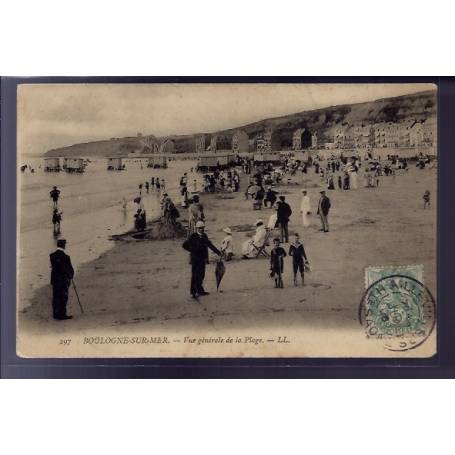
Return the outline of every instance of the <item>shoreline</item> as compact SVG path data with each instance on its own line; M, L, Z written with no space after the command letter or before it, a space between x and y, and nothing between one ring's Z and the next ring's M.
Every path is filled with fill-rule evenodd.
M20 297L18 303L20 309L27 306L34 290L49 281L49 255L55 248L55 237L52 232L53 228L51 221L52 210L49 200L49 189L54 185L58 186L62 192L59 207L63 212L62 236L68 240L68 250L72 258L73 266L95 259L99 254L110 249L112 245L108 238L112 234L122 233L134 227L135 205L132 200L138 195L138 184L154 177L166 178L167 182L171 183L169 190L173 193L172 174L185 171L192 163L177 163L167 170L141 169L136 162L126 173L120 174L108 173L100 163L91 163L94 165L85 174L66 176L66 174L52 175L43 172L19 177L18 183L21 189L18 201L18 227L20 234L18 242L17 266L19 271L18 290ZM144 205L149 218L153 218L157 213L159 194L152 190L149 194L143 194ZM122 207L122 197L128 199L126 212Z

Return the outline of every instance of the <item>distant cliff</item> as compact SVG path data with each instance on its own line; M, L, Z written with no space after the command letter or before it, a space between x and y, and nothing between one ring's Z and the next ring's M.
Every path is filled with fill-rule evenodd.
M436 118L437 108L437 92L435 90L397 97L381 99L364 103L335 106L268 119L226 130L209 133L199 133L191 135L175 135L157 139L154 135L136 137L114 138L107 140L77 144L48 151L44 156L97 156L101 157L125 155L132 152L137 154L161 151L167 151L166 145L172 143L171 151L178 152L195 152L195 141L201 134L218 135L231 135L235 132L242 131L251 138L269 129L275 130L279 134L287 135L300 128L306 128L317 134L320 140L332 137L335 128L347 128L352 125L365 126L385 122L399 122L410 120L422 122L432 117Z
M424 121L429 118L436 116L437 108L436 90L397 97L381 99L369 102L328 107L316 110L297 113L275 118L260 121L235 129L241 130L251 136L267 129L272 129L282 131L294 131L299 128L306 128L318 133L319 138L331 135L332 130L336 127L346 127L354 125L365 125L386 122L399 122L411 119L418 121Z
M108 140L96 141L92 142L75 144L70 146L49 150L44 156L57 157L86 156L113 157L127 154L133 152L140 151L142 152L147 151L147 147L141 137L127 137L125 138L115 138Z

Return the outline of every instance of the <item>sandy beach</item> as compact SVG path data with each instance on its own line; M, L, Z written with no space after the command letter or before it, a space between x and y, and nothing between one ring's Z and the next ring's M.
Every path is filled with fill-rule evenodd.
M269 261L265 259L240 259L241 243L254 232L253 224L257 218L268 220L273 210L252 211L252 201L244 199L246 176L242 176L240 193L202 194L206 215L206 233L215 244L219 245L224 235L222 229L228 225L233 231L236 258L228 263L220 292L216 292L214 261L207 267L205 287L211 294L193 301L189 294L190 272L188 253L181 248L182 240L115 242L114 247L96 259L82 265L76 273L75 280L85 312L81 314L74 291L70 288L69 311L75 319L67 321L54 321L51 317L51 286L45 284L34 293L29 307L19 312L18 354L23 356L90 357L104 356L159 357L193 356L200 357L333 357L350 355L354 357L395 357L395 353L387 350L378 342L367 338L358 320L358 308L365 289L365 267L421 264L424 268L424 282L436 299L436 169L419 170L412 165L408 173L395 177L381 177L380 187L327 191L332 203L329 219L331 229L329 233L320 232L320 222L316 212L322 182L311 168L304 181L300 172L291 181L276 188L286 198L293 210L289 232L299 232L312 266L304 287L293 286L291 259L285 258L284 289L275 289L269 274ZM301 189L308 188L312 207L311 226L303 229L299 210ZM420 347L399 356L428 357L435 353L436 338L434 334ZM428 188L432 195L431 209L423 210L422 193ZM70 240L66 251L72 255Z
M167 169L157 169L147 168L145 160L131 159L126 161L127 171L106 171L106 160L92 158L84 174L53 173L45 172L37 166L43 163L41 159L32 161L37 170L33 175L29 172L18 174L19 193L18 218L20 235L18 238L19 260L19 310L25 309L29 306L36 290L49 281L49 253L55 246L55 239L52 232L52 210L48 193L55 184L62 191L58 207L63 213L62 236L71 240L71 255L73 266L77 268L81 265L97 258L114 246L109 240L109 235L122 233L133 227L136 207L132 200L139 195L138 185L153 177L167 180L167 190L172 197L178 196L178 182L173 179L174 175L188 171L197 161L176 161ZM159 193L151 190L149 194L143 188L142 201L150 219L159 213ZM127 207L123 210L122 203L123 196L127 202ZM189 176L200 179L200 175L189 173Z

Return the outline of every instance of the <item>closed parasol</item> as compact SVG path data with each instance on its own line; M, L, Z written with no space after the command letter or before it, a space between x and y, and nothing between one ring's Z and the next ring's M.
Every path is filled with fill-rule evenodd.
M216 281L217 285L217 292L219 291L219 287L223 277L225 273L225 266L223 260L220 258L217 262L215 272Z

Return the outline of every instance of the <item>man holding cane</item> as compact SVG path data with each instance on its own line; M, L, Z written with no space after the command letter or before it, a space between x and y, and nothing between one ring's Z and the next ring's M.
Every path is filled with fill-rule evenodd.
M66 312L67 308L68 294L69 287L74 275L74 271L71 262L70 256L65 253L66 241L65 239L59 239L57 242L57 250L50 254L51 268L51 284L53 288L53 297L52 301L53 313L53 318L57 320L64 320L71 319L73 316L68 316Z

